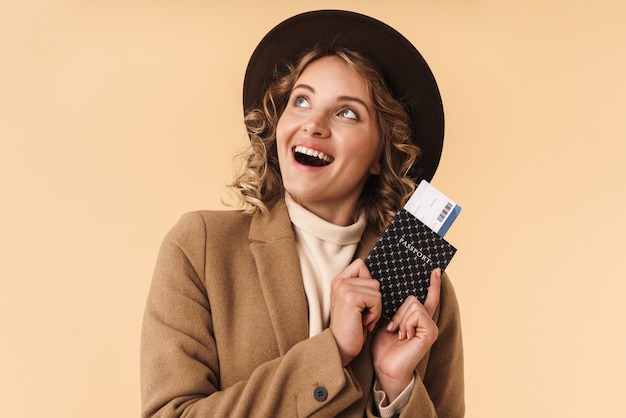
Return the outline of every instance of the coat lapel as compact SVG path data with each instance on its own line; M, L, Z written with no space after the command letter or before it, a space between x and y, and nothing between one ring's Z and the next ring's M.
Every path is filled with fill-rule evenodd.
M360 242L356 250L354 259L359 258L364 260L367 256L380 236L367 229L364 232Z
M308 337L308 317L307 302L303 284L293 230L284 201L280 200L270 211L269 216L254 215L250 229L250 248L256 263L259 280L275 332L278 345L281 355L285 354L292 346Z
M256 263L259 281L275 332L278 345L281 355L285 354L293 345L308 338L309 331L307 302L299 262L293 229L285 203L282 199L270 209L269 216L254 215L250 229L250 248ZM379 236L366 230L354 256L364 260Z

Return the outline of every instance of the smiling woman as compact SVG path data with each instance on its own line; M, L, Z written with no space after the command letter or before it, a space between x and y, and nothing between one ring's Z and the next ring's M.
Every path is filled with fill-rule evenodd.
M246 114L246 123L251 140L250 147L241 158L247 165L233 185L239 194L242 204L252 211L262 210L282 198L284 190L291 191L284 185L288 158L278 158L276 141L281 128L301 129L300 140L309 137L316 139L295 144L300 151L293 156L303 164L306 160L301 154L313 157L323 154L329 164L335 157L326 148L332 141L326 140L329 135L343 133L339 142L346 144L345 132L353 132L348 135L354 148L343 153L345 164L350 168L361 162L363 145L378 145L376 161L371 160L373 176L353 173L335 165L335 178L351 176L352 181L361 180L361 197L341 206L347 210L351 204L353 212L345 213L342 223L351 222L364 213L369 227L381 232L415 187L414 179L407 175L416 166L415 161L423 151L412 142L410 121L404 108L391 92L377 64L359 52L335 45L316 48L305 54L296 65L286 64L283 76L273 81L265 93L264 100ZM331 101L327 108L317 109L322 99ZM318 78L318 86L310 86L306 81L314 77ZM310 166L317 166L315 159L308 159Z
M250 60L244 86L245 123L250 137L249 149L242 155L243 168L232 185L244 210L195 212L185 215L169 233L162 246L146 308L142 341L143 417L211 416L272 417L321 416L418 416L461 417L464 413L462 350L458 305L449 279L437 269L431 273L431 285L424 305L410 295L389 323L383 320L379 282L372 277L363 260L384 228L413 191L417 180L432 177L441 153L443 117L438 90L426 63L407 40L387 25L360 14L338 11L321 11L302 14L283 22L264 38ZM285 56L274 56L279 44Z

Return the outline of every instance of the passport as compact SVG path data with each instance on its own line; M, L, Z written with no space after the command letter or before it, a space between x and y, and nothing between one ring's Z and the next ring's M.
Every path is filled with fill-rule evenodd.
M379 280L383 307L383 316L389 321L408 296L415 295L423 304L427 295L432 270L439 267L443 272L457 252L456 248L446 241L443 237L462 209L426 181L422 181L405 206L398 211L389 224L364 261L374 279Z

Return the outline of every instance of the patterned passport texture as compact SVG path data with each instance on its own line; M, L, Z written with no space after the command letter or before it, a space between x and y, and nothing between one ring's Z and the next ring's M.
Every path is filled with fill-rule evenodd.
M366 259L365 262L374 278L380 281L383 307L383 316L390 320L397 310L409 295L414 295L423 303L426 297L432 270L438 267L444 270L448 265L457 250L450 244L402 207L395 216Z

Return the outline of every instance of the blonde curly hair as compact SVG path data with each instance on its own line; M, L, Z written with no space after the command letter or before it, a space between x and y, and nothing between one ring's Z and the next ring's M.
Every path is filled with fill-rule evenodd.
M276 125L286 106L294 85L307 66L316 60L328 56L336 56L365 79L377 116L382 138L381 170L380 174L369 178L355 208L354 219L365 213L367 227L379 233L383 231L398 209L402 207L415 188L415 183L409 176L409 171L421 153L420 148L412 144L408 115L402 105L392 95L375 63L360 53L340 47L316 48L303 55L296 65L285 63L282 71L276 70L274 81L265 92L262 102L262 108L249 111L245 116L244 121L250 140L249 146L238 155L242 165L231 186L238 200L233 206L239 207L250 213L260 212L266 214L269 208L285 195L279 167L276 145Z

